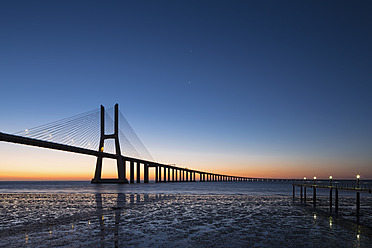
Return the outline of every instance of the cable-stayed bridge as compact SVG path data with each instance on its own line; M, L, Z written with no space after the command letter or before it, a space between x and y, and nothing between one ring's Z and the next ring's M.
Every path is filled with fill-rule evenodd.
M144 183L149 183L149 169L155 169L155 182L191 182L196 181L196 175L199 174L199 181L203 182L208 181L246 181L261 180L263 179L234 176L196 170L155 162L151 155L140 140L118 108L118 104L113 108L105 109L104 107L67 118L36 127L27 129L13 134L0 133L0 141L8 142L76 153L95 156L97 159L94 177L91 182L94 183L135 183L134 175L136 170L136 182L140 184L141 166L144 176ZM108 158L116 160L118 177L113 179L102 179L103 158ZM126 164L129 163L129 182L126 178Z

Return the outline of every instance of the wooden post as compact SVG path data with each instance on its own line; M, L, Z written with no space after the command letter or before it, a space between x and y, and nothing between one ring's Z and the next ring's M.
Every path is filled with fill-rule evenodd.
M335 192L335 211L337 215L338 213L338 190L336 187Z
M306 185L304 188L304 203L306 206Z
M332 212L332 188L330 188L330 199L329 200L330 212Z
M316 205L316 188L317 187L313 186L313 206L315 209Z
M300 189L300 200L302 204L303 198L303 187L301 184Z
M356 208L357 214L356 212L357 216L358 217L359 217L360 211L360 192L357 192L356 195Z

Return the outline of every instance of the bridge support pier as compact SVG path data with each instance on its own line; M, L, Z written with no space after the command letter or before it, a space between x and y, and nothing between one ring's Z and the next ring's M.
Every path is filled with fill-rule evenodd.
M140 162L137 161L136 163L137 169L137 183L140 183Z
M105 135L105 124L104 126L105 118L105 111L103 106L101 105L101 123L100 129L101 127L100 134L99 154L97 157L96 168L94 177L91 181L91 183L128 183L128 181L125 177L125 162L121 154L120 147L119 138L118 133L119 135L118 118L119 120L118 111L118 105L116 103L114 113L114 134ZM115 143L117 165L118 179L102 179L102 167L103 157L101 154L104 150L104 143L105 139L114 139Z
M149 183L149 168L148 164L144 164L144 183Z
M134 162L132 161L130 161L130 182L131 184L134 183Z
M156 166L155 169L155 183L158 183L158 167L160 166Z

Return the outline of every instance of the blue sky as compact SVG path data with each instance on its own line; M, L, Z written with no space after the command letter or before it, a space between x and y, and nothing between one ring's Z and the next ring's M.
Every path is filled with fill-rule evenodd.
M0 80L2 92L0 100L0 131L10 133L97 108L101 104L109 107L118 102L121 110L153 156L161 161L175 162L199 169L206 168L248 175L259 167L271 171L276 165L278 177L282 165L288 164L288 170L306 171L311 166L315 173L337 172L340 166L346 168L342 175L353 177L353 173L363 173L371 178L372 148L372 62L371 1L139 1L0 1Z

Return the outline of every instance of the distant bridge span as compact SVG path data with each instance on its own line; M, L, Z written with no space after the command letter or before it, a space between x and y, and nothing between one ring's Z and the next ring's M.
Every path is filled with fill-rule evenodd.
M109 135L105 134L104 123L105 122L104 115L105 111L103 106L101 106L101 123L100 127L101 131L99 150L95 150L43 140L4 133L0 132L0 141L32 146L69 152L93 156L97 157L96 169L94 178L92 179L92 183L135 183L134 173L136 164L137 177L135 182L140 183L141 164L143 164L144 179L144 183L149 183L149 168L154 167L155 169L155 182L196 182L196 174L199 174L199 182L214 181L241 181L276 180L274 179L267 179L243 177L220 174L184 168L172 165L163 164L152 161L126 156L123 156L120 151L118 129L118 106L116 103L115 108L115 121L114 133ZM116 159L117 161L118 179L105 179L101 178L102 166L102 159L105 158ZM104 140L107 139L115 139L116 154L103 152ZM125 176L126 174L126 161L130 162L130 180L128 181Z

